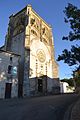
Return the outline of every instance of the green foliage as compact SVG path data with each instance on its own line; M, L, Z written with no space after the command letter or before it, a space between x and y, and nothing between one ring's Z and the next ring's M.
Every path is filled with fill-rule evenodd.
M72 86L74 86L73 79L74 78L66 79L67 78L63 79L62 78L61 82L67 82L69 85L70 86L74 87Z
M72 81L74 80L76 85L76 87L80 87L80 46L78 45L72 45L71 48L71 50L63 49L65 50L63 50L61 55L59 55L57 60L59 61L63 60L64 62L65 63L66 63L70 66L76 65L78 66L74 72L73 70L73 80L72 79L68 80L70 79L66 79L60 80L68 83L69 83L70 86L73 86L73 82ZM62 40L64 40L75 41L73 40L79 41L80 39L80 9L79 9L75 6L69 3L67 7L65 7L64 13L66 17L64 19L65 23L70 25L71 31L70 31L68 36L63 36Z
M70 40L71 41L76 40L80 40L80 9L79 9L75 6L73 6L73 5L69 3L67 7L65 7L64 13L66 16L66 18L64 18L65 22L65 23L69 23L70 25L70 27L72 31L70 31L68 36L64 37L63 36L63 40Z
M68 36L63 37L63 40L75 41L73 40L79 41L80 39L80 9L79 9L75 6L69 3L67 7L65 7L64 13L66 17L64 18L65 22L65 23L69 23L70 25L71 31L70 31ZM69 66L76 65L79 67L80 63L80 46L78 45L73 46L72 44L71 49L72 50L63 49L65 50L63 50L61 55L59 55L57 60L59 61L63 60L65 62L63 63L67 63Z
M78 87L80 87L80 79L76 78L75 80L77 88Z
M79 87L80 87L80 66L74 71L73 72L73 77L75 80L76 86Z
M63 60L64 60L64 63L66 63L70 66L77 64L77 65L80 64L80 47L78 46L74 47L76 46L72 46L71 50L69 51L66 49L64 49L62 55L59 55L58 57L58 61Z

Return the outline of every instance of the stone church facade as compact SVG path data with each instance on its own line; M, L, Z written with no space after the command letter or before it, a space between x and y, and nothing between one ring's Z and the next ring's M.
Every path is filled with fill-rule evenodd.
M18 63L20 56L11 52L2 50L0 50L0 98L11 98L19 96L18 95Z
M55 60L54 53L54 43L51 26L46 23L32 8L30 4L23 9L17 13L13 15L13 13L9 18L9 23L8 30L5 41L4 49L7 51L13 52L14 53L20 55L18 75L18 95L19 97L23 96L38 95L49 93L59 93L59 82L58 69L58 65Z

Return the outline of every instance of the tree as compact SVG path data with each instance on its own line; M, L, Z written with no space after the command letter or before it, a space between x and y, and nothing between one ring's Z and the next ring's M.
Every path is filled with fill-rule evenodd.
M66 82L70 85L69 86L73 87L74 86L73 79L74 78L68 78L70 79L65 78L60 80L62 82Z
M80 87L80 66L74 71L73 72L73 78L75 79L76 87Z
M70 31L68 36L63 36L62 40L72 41L76 40L74 41L79 41L80 39L80 9L79 9L75 6L69 3L68 4L67 8L66 6L64 12L64 13L66 17L64 19L65 23L69 23L71 30L72 31ZM57 60L59 61L63 60L64 62L65 63L66 63L70 66L77 65L78 66L77 69L80 67L80 47L77 43L74 47L74 45L71 46L71 50L63 49L65 50L63 50L61 55L59 55Z

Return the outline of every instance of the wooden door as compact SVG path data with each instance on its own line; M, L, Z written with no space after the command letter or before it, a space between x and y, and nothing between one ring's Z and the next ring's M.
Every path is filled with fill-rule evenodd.
M11 91L12 83L6 83L5 90L5 98L11 98Z
M42 79L38 79L38 90L39 92L43 92L43 86Z

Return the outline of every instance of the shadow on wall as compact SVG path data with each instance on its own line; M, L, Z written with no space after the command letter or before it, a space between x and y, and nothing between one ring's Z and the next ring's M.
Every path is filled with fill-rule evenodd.
M8 80L7 76L5 71L3 72L1 72L0 75L0 99L7 98L17 97L18 95L18 81L15 80L17 79L14 79Z
M51 78L45 75L38 77L30 78L30 93L32 96L37 95L44 95L55 94L59 94L60 92L60 83L58 78L54 79L55 78Z

